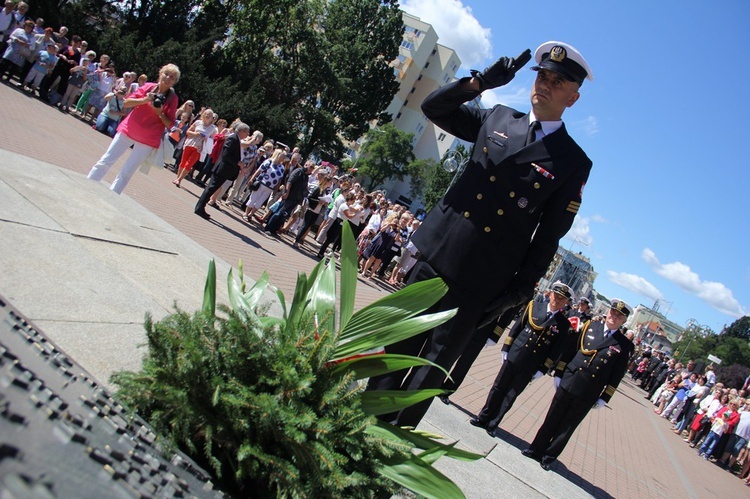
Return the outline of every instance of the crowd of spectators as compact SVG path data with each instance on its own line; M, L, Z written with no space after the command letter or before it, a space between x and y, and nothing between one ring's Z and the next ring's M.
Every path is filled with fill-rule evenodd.
M272 237L288 234L290 244L297 250L316 244L318 259L326 258L339 249L343 222L349 222L357 239L361 275L369 279L387 279L390 284L398 287L416 260L416 250L408 241L420 222L403 206L389 201L382 192L367 193L354 178L344 174L333 164L304 160L298 149L267 138L257 130L242 141L241 172L236 180L227 182L211 195L207 205L219 210L236 210L249 225L257 225L262 232ZM79 34L70 35L66 26L48 27L42 18L30 19L28 3L6 0L0 15L0 34L2 38L2 59L0 63L0 79L17 87L64 112L90 123L93 129L114 138L124 118L135 109L124 104L148 81L147 75L138 75L130 71L117 72L114 60L107 54L98 54ZM176 110L174 123L165 129L161 154L167 158L164 166L175 170L173 184L179 188L186 179L204 188L217 162L226 138L241 121L234 119L231 125L211 109L203 108L197 111L194 101L187 100ZM93 170L107 171L98 164Z
M401 286L405 276L416 262L417 252L409 240L421 222L405 207L389 200L382 191L367 192L354 177L340 172L336 166L328 162L304 159L299 149L264 137L261 131L257 130L241 140L240 172L236 179L226 181L211 197L206 205L220 211L232 210L246 222L266 235L286 242L299 251L308 248L319 259L329 258L340 249L343 224L348 222L357 241L360 271L363 278L383 280L394 286ZM199 111L197 119L178 115L168 136L174 146L173 163L164 166L175 170L174 186L180 187L185 180L204 187L228 137L241 122L237 118L229 126L210 109ZM192 113L193 103L187 102L182 113Z
M712 364L700 371L693 360L689 360L685 365L662 352L639 345L630 367L631 379L647 392L645 396L654 406L654 413L669 423L674 433L681 437L686 444L695 449L698 457L714 463L744 479L744 483L750 487L750 404L746 389L729 388L718 382Z
M29 4L7 0L0 14L1 58L0 63L0 79L4 79L10 84L15 78L20 88L43 101L57 107L63 112L70 113L91 124L93 128L114 138L118 124L127 113L123 106L123 101L147 81L147 75L137 76L134 72L124 71L118 75L114 62L107 54L97 55L79 35L69 35L67 27L61 26L57 29L46 25L43 18L32 19L28 16Z

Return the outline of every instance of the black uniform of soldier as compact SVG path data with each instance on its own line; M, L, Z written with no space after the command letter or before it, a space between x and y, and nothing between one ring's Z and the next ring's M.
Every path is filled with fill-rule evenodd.
M581 204L582 190L593 164L568 133L561 119L564 111L578 100L580 86L584 79L593 79L587 63L574 47L559 42L547 42L535 52L537 76L531 94L532 113L528 114L500 105L487 110L464 104L473 101L485 90L505 85L530 58L528 49L516 59L502 58L483 72L444 86L431 94L422 104L423 113L437 126L463 140L475 143L472 155L459 179L427 216L412 240L422 256L412 271L411 283L439 276L448 284L449 291L429 312L458 309L456 316L448 322L425 333L386 348L387 353L417 355L449 369L463 352L472 333L530 297L536 283L546 270L558 247L559 240L570 228ZM445 375L437 368L423 367L371 378L368 390L411 390L440 387ZM384 420L403 426L416 426L429 407L431 399L393 414L380 416Z
M469 421L472 425L486 429L492 435L505 415L517 398L531 381L552 370L569 336L568 332L570 324L563 311L571 296L571 289L563 283L555 283L552 288L550 303L530 302L519 320L515 323L503 345L503 364L494 382L484 406L477 416Z
M583 420L592 407L601 408L610 400L627 370L629 358L634 349L634 344L619 331L632 309L621 300L613 300L605 322L589 322L582 331L579 347L568 363L559 363L555 377L556 391L545 419L529 448L522 451L523 455L540 460L542 468L548 469L561 453L577 427ZM564 354L564 359L572 356Z

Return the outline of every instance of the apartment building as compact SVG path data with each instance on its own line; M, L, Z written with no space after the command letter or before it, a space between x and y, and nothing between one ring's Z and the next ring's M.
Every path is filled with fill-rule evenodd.
M414 134L413 149L416 158L422 159L432 158L438 160L459 143L458 139L433 125L422 112L420 106L423 101L432 91L454 80L461 63L455 51L438 43L438 35L431 25L410 14L403 12L403 19L405 30L397 59L393 61L394 75L400 83L400 87L386 111L393 117L392 122L395 127L405 132ZM422 207L421 200L412 198L410 194L409 179L405 177L403 181L388 181L384 187L390 199L404 204L414 210ZM362 144L361 139L351 152L354 159ZM479 97L472 104L479 107ZM470 144L464 143L468 150Z

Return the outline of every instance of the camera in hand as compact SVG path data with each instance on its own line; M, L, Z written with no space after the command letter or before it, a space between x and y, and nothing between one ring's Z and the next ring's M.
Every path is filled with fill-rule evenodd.
M165 94L161 93L155 93L157 94L153 94L153 99L152 104L154 108L161 108L166 101L167 97Z

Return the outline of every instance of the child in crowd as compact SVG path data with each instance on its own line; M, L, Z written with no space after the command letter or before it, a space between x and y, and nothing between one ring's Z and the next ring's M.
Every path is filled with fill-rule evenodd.
M706 460L708 460L716 444L728 428L728 423L727 421L731 415L731 411L728 410L723 413L721 417L716 417L712 424L711 429L702 446L700 447L698 455L702 457Z
M57 62L58 58L56 54L57 50L57 45L53 42L49 42L46 47L38 52L36 57L36 61L29 72L23 84L24 88L29 88L32 92L37 91L42 80L45 76L51 73Z

